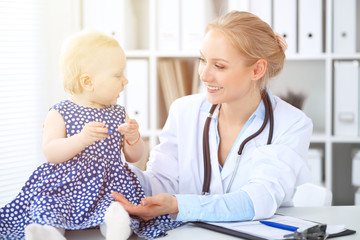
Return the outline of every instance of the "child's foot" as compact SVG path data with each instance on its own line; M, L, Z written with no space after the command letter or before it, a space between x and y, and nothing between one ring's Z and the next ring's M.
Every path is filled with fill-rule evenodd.
M101 225L100 228L102 235L106 237L106 240L123 240L127 239L131 236L132 232L132 230L130 226L130 218L127 212L122 206L120 203L116 202L112 202L108 209L107 210L105 216L105 224Z
M56 228L52 226L44 225L33 223L34 224L29 224L25 229L25 239L28 240L39 240L43 239L52 240L65 240L67 239L63 236L65 231L66 230L62 229Z

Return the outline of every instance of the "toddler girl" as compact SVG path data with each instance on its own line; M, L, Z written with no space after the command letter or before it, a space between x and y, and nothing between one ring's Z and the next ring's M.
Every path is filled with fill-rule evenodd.
M55 104L48 113L43 127L43 152L48 162L40 166L30 177L16 198L0 210L0 239L39 239L64 239L64 229L83 229L101 225L102 232L106 239L127 239L131 234L132 230L141 237L150 238L165 234L166 231L180 224L171 220L167 214L145 222L139 219L131 219L121 205L113 200L110 195L114 191L121 192L132 204L139 204L144 195L143 191L135 175L129 168L126 162L136 162L142 157L144 150L144 143L140 136L136 120L129 118L122 106L116 104L120 93L128 82L124 74L126 59L124 52L116 40L111 37L95 31L84 31L69 39L62 50L61 61L61 69L65 89L70 95L70 99Z

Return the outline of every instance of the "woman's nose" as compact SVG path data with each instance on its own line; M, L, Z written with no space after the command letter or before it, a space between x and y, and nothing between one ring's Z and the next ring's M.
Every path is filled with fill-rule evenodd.
M206 82L210 81L210 71L208 67L206 66L199 66L199 72L200 80L204 82Z

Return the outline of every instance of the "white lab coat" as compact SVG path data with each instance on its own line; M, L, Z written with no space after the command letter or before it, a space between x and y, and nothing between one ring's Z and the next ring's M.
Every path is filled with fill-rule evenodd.
M261 134L246 144L241 157L239 166L233 183L230 192L236 191L241 189L247 192L253 203L255 214L254 220L272 216L280 205L291 205L295 187L309 180L310 176L306 158L312 132L312 121L301 111L277 97L270 96L274 114L274 132L271 146L267 144L269 123ZM211 105L203 94L198 94L180 98L172 104L167 121L160 135L160 143L151 152L146 172L142 173L141 171L134 169L145 189L147 194L153 195L164 192L172 194L202 194L203 175L204 171L202 143L204 124ZM235 144L221 172L219 168L215 126L215 120L218 115L218 108L214 113L209 132L211 163L212 170L211 175L210 194L224 194L230 182L236 162L238 149L243 140L258 130L263 122L263 118L256 116L251 124ZM151 185L152 193L147 186Z

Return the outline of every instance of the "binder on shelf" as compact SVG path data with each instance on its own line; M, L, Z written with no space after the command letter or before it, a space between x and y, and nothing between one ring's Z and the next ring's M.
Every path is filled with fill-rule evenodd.
M128 83L125 87L125 107L126 111L130 118L136 119L139 125L140 132L143 132L147 130L149 126L149 116L148 112L149 102L149 96L148 92L149 88L148 60L146 59L128 59L126 69L125 75L128 79Z
M299 54L319 54L323 52L323 23L322 0L299 0L298 5L298 12L299 16L298 23L299 29L298 33L299 43Z
M254 14L256 15L271 26L272 26L272 0L253 0L249 1L249 11Z
M83 24L85 29L95 29L105 33L117 39L123 48L126 48L125 36L130 37L131 32L125 34L125 20L124 1L112 0L96 1L98 0L88 0L83 2Z
M333 35L333 47L334 53L356 53L356 0L334 0L334 18L333 22L334 26Z
M311 182L315 184L320 185L322 184L322 171L323 167L322 160L322 150L320 149L309 149L308 154L308 163L310 167L311 175Z
M157 7L157 47L159 51L176 51L180 50L180 10L179 12L180 6L180 0L158 0Z
M190 84L191 79L189 79L188 74L188 64L186 60L180 59L174 59L173 61L174 63L175 71L177 86L179 91L179 95L180 97L191 94L191 82Z
M165 106L168 113L170 106L174 100L180 97L180 94L178 89L177 84L175 69L173 61L170 59L160 59L158 63L159 83L165 103Z
M339 136L359 136L359 71L359 62L355 60L353 61L335 61L334 66L334 135Z
M288 46L286 53L292 54L296 54L296 30L297 26L296 22L297 18L296 0L274 0L273 5L273 25L274 31L282 35L287 42Z
M194 65L192 81L192 85L191 90L192 94L200 93L199 92L199 90L201 82L198 70L199 68L200 62L199 60L195 60Z
M249 4L249 0L228 0L228 12L233 11L231 10L242 11L250 11Z
M352 184L355 188L354 205L360 205L360 165L360 150L357 150L354 155L352 161Z
M201 46L205 32L206 25L209 21L214 19L216 15L214 9L213 1L203 0L195 0L197 1L189 0L181 0L180 16L181 20L181 50L186 51L194 51L198 52Z

